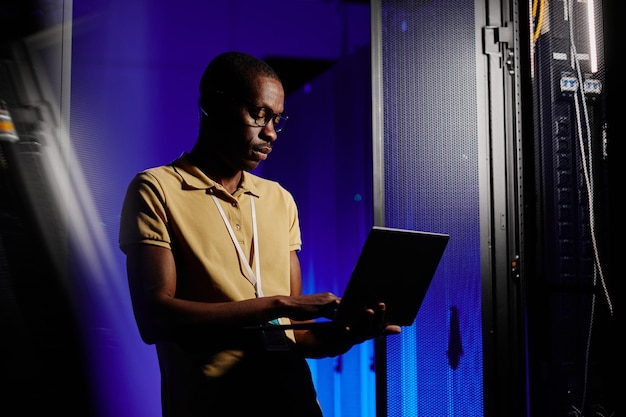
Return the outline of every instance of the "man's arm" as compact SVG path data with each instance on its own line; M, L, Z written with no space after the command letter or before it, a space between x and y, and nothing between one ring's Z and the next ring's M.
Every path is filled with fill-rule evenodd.
M142 339L150 344L162 341L191 337L201 332L224 329L234 329L261 324L278 317L290 317L295 319L306 320L320 317L324 311L335 308L338 298L330 293L323 293L306 296L274 296L231 302L207 303L176 298L177 272L174 258L170 249L151 245L138 244L127 249L127 271L130 293L135 317Z

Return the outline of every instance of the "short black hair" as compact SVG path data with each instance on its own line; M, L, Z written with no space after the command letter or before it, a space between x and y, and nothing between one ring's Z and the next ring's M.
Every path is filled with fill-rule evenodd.
M222 53L214 58L207 66L202 76L199 87L200 91L200 101L204 103L204 99L217 92L223 93L229 96L244 99L247 94L251 91L253 80L259 75L265 76L276 80L282 83L278 75L272 67L264 61L251 55L240 52L232 51Z

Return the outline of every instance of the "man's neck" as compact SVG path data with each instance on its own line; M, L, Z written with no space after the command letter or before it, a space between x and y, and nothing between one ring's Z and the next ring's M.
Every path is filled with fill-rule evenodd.
M218 180L213 178L212 179L223 186L230 194L234 194L234 193L237 189L238 188L241 181L242 175L241 171L240 173L239 171L237 177L222 178Z
M225 188L228 192L232 194L237 190L242 178L242 171L234 171L219 161L213 159L201 158L192 150L189 155L193 164L197 166L201 171L211 179Z

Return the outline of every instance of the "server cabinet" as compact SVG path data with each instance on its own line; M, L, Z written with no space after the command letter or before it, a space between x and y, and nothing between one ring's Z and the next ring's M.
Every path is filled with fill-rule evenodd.
M608 168L609 150L607 129L602 1L537 1L530 4L531 16L530 50L534 131L533 176L536 199L533 206L536 222L532 225L534 274L528 285L529 404L533 415L616 415L614 398L610 394L619 374L608 370L613 367L610 334L615 307L609 281L609 230L612 226L608 197Z
M544 416L567 415L615 415L615 397L611 382L618 379L610 335L615 308L608 274L610 217L607 184L609 137L607 133L601 3L592 1L482 1L462 4L446 1L372 1L374 212L375 224L448 233L452 238L414 325L399 337L377 343L378 409L379 416L426 415Z
M522 195L520 71L520 19L516 8L509 4L479 0L474 2L424 1L372 1L372 28L374 199L374 223L395 227L450 233L450 241L415 323L398 337L378 343L378 415L383 416L432 415L525 415L525 383L523 322L522 249Z

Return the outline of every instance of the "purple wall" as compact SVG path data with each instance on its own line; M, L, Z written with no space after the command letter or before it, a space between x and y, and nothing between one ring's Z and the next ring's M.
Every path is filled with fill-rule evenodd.
M85 256L76 256L77 278L83 305L83 326L90 351L97 408L102 417L153 417L160 414L158 365L153 347L142 344L135 326L126 286L124 259L117 247L118 218L126 185L138 170L168 162L191 148L197 134L197 85L203 69L211 58L224 50L241 50L262 57L336 60L340 62L332 72L321 76L287 98L286 111L293 117L270 159L257 172L283 182L294 194L300 206L305 244L302 252L305 291L332 290L340 294L371 219L369 173L370 150L369 5L351 3L312 1L269 1L260 8L258 2L153 1L109 1L105 7L86 0L74 0L70 137L76 157L75 174L83 176L99 219L95 234L103 237L102 245L111 253L103 269ZM374 416L373 346L366 344L339 358L310 362L320 384L320 399L328 416ZM82 251L78 241L74 250Z

